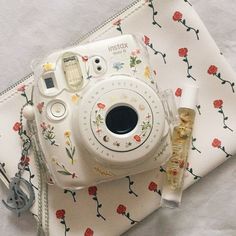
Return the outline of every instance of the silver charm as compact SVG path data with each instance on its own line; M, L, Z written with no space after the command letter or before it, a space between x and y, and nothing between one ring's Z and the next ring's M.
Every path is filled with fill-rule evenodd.
M32 186L29 182L24 179L20 177L16 176L17 177L12 178L9 185L9 192L8 197L6 203L3 199L2 201L6 208L13 212L17 213L18 217L22 213L27 211L31 208L34 203L35 199L35 194Z

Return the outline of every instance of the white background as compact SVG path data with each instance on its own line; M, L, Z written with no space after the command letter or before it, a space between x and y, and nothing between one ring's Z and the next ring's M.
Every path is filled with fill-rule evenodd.
M124 7L132 1L130 0L53 0L30 1L16 0L0 0L0 91L6 88L16 81L30 72L30 64L33 59L59 48L65 46L69 43L74 41L81 35L92 29L108 17L112 15ZM185 192L183 198L183 203L180 209L173 210L165 209L160 209L147 218L141 223L129 231L124 236L199 236L236 236L236 159L232 158L200 181ZM235 70L236 70L236 62L235 58L236 52L236 1L228 0L192 0L192 3L222 51ZM10 213L0 203L0 235L10 236L14 235L23 236L28 236L35 235L35 223L28 214L18 219ZM5 189L0 183L0 196L4 196ZM0 114L0 119L4 114Z

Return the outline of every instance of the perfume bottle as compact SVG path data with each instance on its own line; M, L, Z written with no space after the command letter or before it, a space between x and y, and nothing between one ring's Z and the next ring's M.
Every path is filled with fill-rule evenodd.
M166 164L166 172L163 185L161 205L163 206L172 208L180 206L182 195L183 189L184 175L187 164L188 154L190 146L191 139L195 116L195 111L198 89L198 87L186 85L183 89L180 104L180 108L178 109L179 119L179 124L174 127L172 137L172 155Z

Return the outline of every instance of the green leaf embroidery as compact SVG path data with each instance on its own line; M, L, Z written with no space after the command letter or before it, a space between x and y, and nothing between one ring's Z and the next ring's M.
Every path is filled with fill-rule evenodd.
M67 154L71 160L72 158L73 160L73 157L67 147L66 149Z
M72 174L70 173L62 170L58 170L57 172L63 175L67 175L68 176Z

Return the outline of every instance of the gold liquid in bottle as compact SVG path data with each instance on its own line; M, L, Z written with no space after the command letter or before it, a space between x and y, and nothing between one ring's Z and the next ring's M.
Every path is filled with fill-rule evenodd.
M197 92L198 88L194 86L186 86L183 90L180 107L178 110L180 123L173 129L172 140L172 155L166 164L166 173L163 186L162 193L162 206L171 207L171 208L176 207L180 205L182 195L185 170L187 166L188 154L190 146L195 115L195 111Z
M171 187L171 189L176 190L183 187L182 186L183 179L182 177L184 174L187 164L188 150L189 150L192 133L193 126L195 115L195 111L191 109L185 108L181 108L177 111L179 112L180 124L174 128L173 132L172 141L172 148L173 148L171 157L167 163L166 167L167 181L168 183Z

